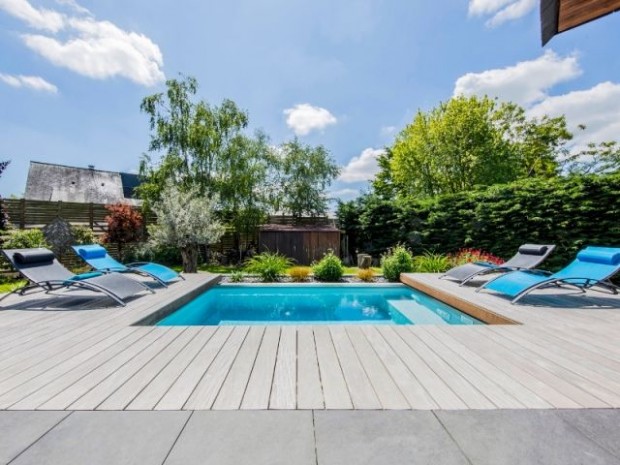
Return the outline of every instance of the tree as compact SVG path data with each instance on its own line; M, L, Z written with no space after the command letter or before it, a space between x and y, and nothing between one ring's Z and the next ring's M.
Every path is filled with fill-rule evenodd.
M225 227L215 218L215 207L218 200L216 196L205 197L201 194L197 185L182 191L178 186L168 182L162 193L161 199L152 204L152 208L157 216L157 223L148 227L151 239L155 244L178 247L181 251L184 273L197 273L198 246L202 244L211 244L217 242L224 233Z
M152 133L149 151L160 155L159 160L147 155L143 156L140 172L144 180L138 191L147 206L160 199L163 188L170 179L184 191L197 187L200 194L210 196L216 195L219 199L218 209L221 216L231 222L236 231L237 245L241 249L241 237L262 221L274 202L272 174L277 161L270 148L268 138L261 132L252 137L243 133L248 124L248 115L231 100L224 100L220 106L212 106L204 101L195 99L198 87L196 80L190 77L181 80L170 79L166 82L167 92L145 97L140 109L148 115Z
M143 239L143 218L141 214L129 205L121 203L111 205L107 205L106 208L110 214L105 217L107 225L107 231L102 242L117 244L119 256L123 260L124 248L124 244L137 242Z
M568 156L564 162L570 174L602 174L620 171L620 144L615 141L607 141L599 144L589 143L586 148Z
M395 190L401 195L432 196L441 194L462 192L476 187L504 183L524 177L556 176L560 168L558 158L567 151L566 144L573 136L567 129L564 117L552 118L528 119L523 108L511 103L500 103L487 97L482 98L459 96L441 104L427 113L419 111L412 122L398 136L386 159L389 163L383 163L381 176L393 181Z
M8 229L9 221L9 217L5 206L2 198L0 195L0 231L4 231L4 230ZM0 164L0 177L3 172L9 165L10 161L2 161Z
M308 145L304 145L297 138L280 146L280 176L281 196L279 200L281 208L296 217L300 217L304 215L317 216L323 215L327 210L327 199L325 192L340 172L340 169L326 149L322 146L313 147Z

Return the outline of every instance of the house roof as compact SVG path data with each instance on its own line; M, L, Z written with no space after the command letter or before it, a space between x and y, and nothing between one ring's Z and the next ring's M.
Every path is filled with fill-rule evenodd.
M541 0L540 9L542 42L543 46L555 35L586 23L616 11L620 11L620 0Z
M25 198L32 200L63 201L68 202L106 204L120 202L126 202L134 205L139 203L135 194L135 189L140 183L138 176L134 174L94 169L94 167L83 168L56 164L31 161L26 186Z

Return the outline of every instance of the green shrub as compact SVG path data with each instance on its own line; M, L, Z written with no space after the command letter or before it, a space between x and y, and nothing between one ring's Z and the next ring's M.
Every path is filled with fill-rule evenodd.
M174 266L182 263L181 253L178 247L170 246L157 245L149 241L135 246L129 245L126 249L124 256L125 262L143 261L154 262L169 266Z
M309 267L301 266L297 266L288 270L289 275L294 282L303 282L307 280L313 270Z
M335 282L339 281L342 277L344 273L344 267L339 257L335 256L332 251L329 251L321 260L312 267L315 278L322 281Z
M357 278L365 282L371 282L373 281L375 276L375 272L370 268L366 269L360 269L357 273Z
M382 257L381 263L384 277L390 281L398 281L401 273L413 271L413 259L409 250L404 245L398 245Z
M81 226L72 226L72 232L74 241L74 245L81 245L98 244L99 242L98 238L90 228Z
M422 255L420 255L413 258L413 271L424 273L440 273L445 271L451 267L451 261L449 256L436 253L426 252Z
M291 266L292 262L290 259L278 253L264 252L247 260L245 267L245 270L250 273L256 274L261 278L263 282L272 282L276 281L285 274L286 270Z
M46 242L43 232L39 229L32 229L28 230L18 230L12 231L9 237L5 241L2 248L9 249L34 248L40 247L47 248L51 247Z
M233 271L230 275L230 281L234 283L238 283L243 281L244 280L245 274L241 271Z

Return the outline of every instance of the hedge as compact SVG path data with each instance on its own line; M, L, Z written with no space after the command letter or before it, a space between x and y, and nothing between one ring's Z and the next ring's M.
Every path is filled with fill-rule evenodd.
M349 237L350 253L365 252L377 256L396 243L405 243L416 253L426 250L443 253L450 253L466 247L479 248L504 258L510 258L521 243L555 243L558 247L546 266L556 268L573 258L578 250L587 245L620 246L620 174L560 177L549 179L529 179L460 194L443 196L428 200L382 200L369 195L356 202L343 204L339 210L340 226Z

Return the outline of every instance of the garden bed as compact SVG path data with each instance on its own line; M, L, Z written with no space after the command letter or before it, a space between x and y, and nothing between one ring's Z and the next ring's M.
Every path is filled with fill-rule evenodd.
M334 281L337 283L345 283L384 284L390 282L381 276L377 276L371 281L364 281L352 275L345 275L338 281ZM246 275L241 281L237 280L234 281L230 275L224 275L219 283L229 284L258 283L265 283L258 276ZM274 283L293 283L302 285L305 284L315 284L319 283L324 284L328 282L318 280L311 277L303 281L294 281L290 276L285 276Z

